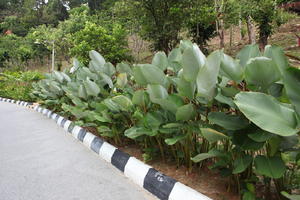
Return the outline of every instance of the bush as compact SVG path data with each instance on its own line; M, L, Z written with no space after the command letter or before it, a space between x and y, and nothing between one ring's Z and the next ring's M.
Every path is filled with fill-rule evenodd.
M113 63L117 63L126 60L131 60L131 56L129 55L129 51L126 47L128 46L126 36L127 36L126 32L120 25L114 24L111 30L102 26L94 24L96 23L86 22L84 29L77 32L73 34L71 38L73 46L70 50L71 55L78 58L78 60L87 65L89 60L88 52L92 50L96 50L106 57L109 61Z
M97 128L100 135L121 145L128 143L128 138L144 150L144 160L149 160L158 155L164 160L173 160L178 165L186 165L190 171L194 167L206 167L218 171L220 175L226 177L245 199L255 199L257 186L263 185L266 192L263 197L269 196L268 191L277 191L279 197L282 191L293 193L295 188L299 188L300 162L299 142L300 120L300 101L299 84L300 70L289 66L283 50L275 46L268 46L261 53L257 45L249 45L242 49L238 54L236 59L227 55L222 51L215 51L206 57L197 46L189 41L182 41L179 47L172 50L168 56L163 52L159 52L155 55L151 64L138 64L131 67L125 63L119 63L116 68L95 51L91 51L89 55L91 59L88 67L81 66L75 61L72 73L54 72L35 85L34 95L45 105L77 120L80 125Z
M31 101L33 100L30 95L32 91L32 83L39 80L43 79L43 75L42 75L38 72L33 71L21 72L16 72L6 71L2 73L0 73L0 96L2 97L16 99L18 100Z

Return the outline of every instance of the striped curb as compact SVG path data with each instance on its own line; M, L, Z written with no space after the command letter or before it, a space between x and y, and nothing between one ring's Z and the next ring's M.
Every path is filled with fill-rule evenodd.
M40 106L34 106L32 109L44 115L53 120L68 133L80 141L87 147L99 155L103 159L110 163L122 172L131 180L157 197L162 200L211 200L210 198L181 183L170 177L163 174L150 166L122 151L89 132L83 128L75 125L73 122L47 109ZM33 103L22 101L18 101L0 97L0 101L14 103L22 106L29 107L33 105Z

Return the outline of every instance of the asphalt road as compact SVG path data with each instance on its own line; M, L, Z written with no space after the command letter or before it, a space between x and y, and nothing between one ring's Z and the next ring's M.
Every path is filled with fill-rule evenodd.
M10 103L0 102L0 200L97 200L155 200L153 196L133 183L115 168L80 143L55 124L55 122L32 110Z

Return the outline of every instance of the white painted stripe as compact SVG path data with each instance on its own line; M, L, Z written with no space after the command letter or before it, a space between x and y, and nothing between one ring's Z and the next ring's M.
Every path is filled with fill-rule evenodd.
M64 118L61 116L60 116L57 121L57 123L60 127L61 125L61 123Z
M47 117L50 118L52 114L52 111L48 110Z
M57 114L55 113L54 112L51 116L51 119L55 120L54 119L56 118Z
M73 138L74 136L77 140L78 139L78 135L81 129L81 127L77 126L75 126L72 131Z
M93 140L96 136L89 132L87 132L84 138L83 142L84 146L85 144L89 149Z
M68 132L68 129L72 122L69 120L67 120L64 125L63 129Z
M130 157L125 167L124 172L125 176L126 176L141 187L143 187L144 182L144 178L145 178L148 172L151 167L150 166L145 164L139 160L133 157Z
M117 148L106 142L104 142L100 149L99 153L100 157L101 157L108 162L110 162L111 164L111 159L113 155L114 152Z
M28 104L28 102L26 102L25 105L26 107Z
M169 196L169 200L180 200L184 199L193 200L213 200L208 197L200 193L185 185L179 182L176 182Z
M48 111L48 109L44 109L42 112L42 114L46 115L46 114Z

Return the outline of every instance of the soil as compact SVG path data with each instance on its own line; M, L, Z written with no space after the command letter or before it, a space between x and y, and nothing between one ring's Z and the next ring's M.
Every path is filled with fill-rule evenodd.
M157 170L164 174L169 176L184 184L209 197L215 200L238 200L239 198L238 194L228 191L228 183L226 179L221 177L217 172L214 172L206 168L200 170L193 169L191 173L189 173L186 167L182 166L177 168L175 163L169 162L163 162L160 160L154 160L147 163ZM142 151L135 145L128 145L123 147L118 147L123 151L137 158L143 162Z
M296 34L300 35L300 16L298 16L292 19L287 23L279 27L275 30L273 35L269 39L269 44L278 45L284 48L286 54L289 58L291 64L296 67L300 67L300 47L298 47ZM225 52L231 56L235 56L238 51L248 44L248 39L246 34L242 40L240 37L240 32L239 27L235 26L233 29L233 34L232 39L233 37L232 47L229 43L230 39L230 34L229 30L225 30ZM219 49L220 45L219 38L215 37L208 42L207 48L211 51ZM257 34L259 30L255 30ZM255 37L258 38L258 36Z
M209 197L215 200L239 200L239 195L232 191L228 191L228 181L226 178L222 178L217 172L214 172L206 168L200 170L195 168L189 173L187 168L183 166L177 168L175 162L169 161L164 162L161 160L157 159L148 162L147 164L151 165L152 167L166 175L171 177L184 184ZM140 160L143 161L142 152L138 145L132 144L122 145L124 146L117 145L110 141L110 143L119 148L119 149ZM96 128L90 127L84 127L90 132L97 136L99 136Z

